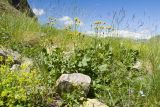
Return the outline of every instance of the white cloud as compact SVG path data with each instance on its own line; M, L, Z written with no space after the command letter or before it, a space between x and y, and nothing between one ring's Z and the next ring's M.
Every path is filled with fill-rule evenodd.
M73 25L74 24L74 20L70 17L68 16L64 16L61 18L59 18L59 21L63 22L65 26L66 25ZM79 26L83 26L84 24L81 20L81 24L80 22Z
M60 21L64 23L64 25L73 25L74 22L73 22L72 18L68 17L70 16L64 16L61 18L59 18Z
M71 20L67 20L69 21L64 21L64 24L67 25L73 25L74 22Z
M126 30L116 30L118 31L113 31L107 34L101 34L103 38L104 37L109 37L107 36L114 37L121 37L125 38L140 39L150 39L152 35L151 34L149 31L145 30L143 32L143 30L139 32L134 32ZM87 31L86 34L88 35L92 35L90 36L95 35L95 32L93 31Z
M33 8L33 12L34 12L36 16L40 16L46 13L45 12L43 9L41 9Z
M95 35L95 32L93 31L86 31L86 33L84 34L91 35Z
M61 18L59 18L60 21L64 21L73 20L68 16L64 16Z
M118 36L127 38L140 39L149 39L151 36L150 32L145 30L143 32L143 30L139 32L134 32L126 30L119 30L117 31L118 35Z

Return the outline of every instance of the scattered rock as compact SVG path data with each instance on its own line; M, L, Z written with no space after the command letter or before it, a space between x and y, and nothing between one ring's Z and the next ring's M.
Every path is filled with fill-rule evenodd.
M7 57L11 56L12 58L13 56L13 64L21 64L20 59L21 61L21 55L17 52L10 49L8 49L0 48L0 56L4 57L3 58L4 61Z
M71 92L76 90L77 88L74 87L80 87L80 91L79 89L80 92L84 92L85 96L88 94L91 81L91 78L89 76L79 73L74 73L72 74L62 74L56 82L56 85L58 92L62 93L65 92Z
M33 67L33 63L32 59L31 59L24 57L23 56L21 66L24 66L24 69L23 70L27 72L30 72L32 67Z
M141 61L137 61L133 66L133 69L141 70L142 68L142 62Z
M83 103L84 104L80 107L110 107L106 105L96 99L87 99L87 101Z
M23 71L30 72L31 68L33 67L33 63L32 59L26 58L27 57L22 57L21 54L20 54L17 52L10 49L0 48L0 55L2 58L2 60L0 60L0 65L3 64L7 63L5 61L10 55L13 59L13 63L11 64L11 68L9 68L13 71L19 70L21 66L22 68L22 65L24 69L23 70Z
M6 55L6 54L1 48L0 51L0 56L1 56L5 57Z
M5 63L6 56L6 52L5 54L4 51L0 49L0 65Z
M12 65L12 66L10 70L15 71L19 70L20 69L20 65L19 64L16 64Z
M20 62L21 59L21 56L18 52L10 50L8 52L9 57L10 56L12 56L15 64L21 64L21 60Z

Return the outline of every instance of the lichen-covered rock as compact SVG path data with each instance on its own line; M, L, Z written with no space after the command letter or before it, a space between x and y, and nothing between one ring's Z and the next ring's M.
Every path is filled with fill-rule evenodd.
M87 99L87 101L83 103L84 104L80 107L110 107L106 105L96 99Z
M133 69L141 70L142 68L142 62L141 61L137 61L133 66Z
M56 82L56 84L58 92L62 93L65 92L71 92L76 90L77 88L74 87L81 87L79 88L80 90L78 91L84 92L85 96L86 95L88 94L91 81L91 78L89 76L79 73L75 73L71 74L62 74Z
M16 64L12 65L13 66L9 69L12 71L18 71L20 69L20 65L19 64Z
M21 55L17 52L10 49L0 48L0 55L3 59L2 58L2 62L0 62L0 64L5 63L5 59L9 58L7 57L12 57L13 59L13 64L21 64L20 59L21 61Z
M21 66L25 67L24 68L24 71L29 72L30 72L32 67L33 67L33 63L32 59L24 57L22 59Z
M13 62L10 64L11 68L12 71L16 71L20 69L20 66L22 68L23 66L23 71L30 72L31 68L33 67L33 63L32 59L20 56L22 55L17 52L10 49L0 48L0 65L3 64L7 63L6 62L6 60L8 57L12 57L11 58Z

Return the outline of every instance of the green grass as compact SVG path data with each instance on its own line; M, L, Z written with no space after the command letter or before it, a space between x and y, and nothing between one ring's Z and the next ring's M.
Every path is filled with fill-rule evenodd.
M8 0L0 0L0 14L7 13L7 14L11 14L16 16L21 14L21 13L9 4Z
M54 87L50 83L50 77L53 82L55 82L57 76L59 76L59 68L52 67L53 71L49 73L50 66L49 68L49 63L53 61L55 64L60 63L69 64L74 63L79 60L73 57L74 61L65 62L61 56L63 52L74 51L78 55L75 51L78 49L82 51L82 56L87 54L90 58L94 57L98 62L101 57L101 55L97 53L95 56L90 56L92 53L90 49L92 48L96 54L96 47L101 43L101 46L98 52L102 54L103 59L105 59L104 55L105 56L108 51L104 50L105 44L110 44L113 56L113 60L115 65L113 65L114 70L116 70L115 74L120 79L115 79L113 74L110 74L108 78L113 77L116 81L110 80L116 83L117 85L117 81L124 80L117 75L124 76L122 72L126 73L126 68L125 70L126 65L121 64L121 60L129 61L131 54L129 50L135 50L139 52L139 56L135 57L146 63L148 62L151 67L151 73L145 73L144 78L147 78L143 82L146 89L146 95L144 99L139 96L133 96L135 105L133 106L138 107L138 106L155 107L160 106L160 76L160 38L153 38L144 42L138 42L134 40L130 39L119 38L113 37L102 38L90 37L82 34L78 35L75 35L74 32L67 30L59 30L55 28L45 25L41 25L34 19L28 17L24 14L21 13L15 14L8 13L12 9L6 1L6 3L2 2L6 5L5 9L5 13L0 7L0 21L0 46L11 48L19 52L24 55L32 58L37 60L37 58L42 59L42 63L38 67L38 63L35 64L43 79L45 80L43 84L49 88ZM101 94L103 93L99 93L99 98L108 104L113 105L117 101L116 97L117 96L111 95L107 101L104 99L109 97ZM129 97L118 93L117 97L122 100L118 100L122 104L128 104L125 102L129 102ZM39 55L47 49L51 50L53 51L51 55L45 55L39 58ZM74 68L81 72L86 73L86 72L82 70L90 69L85 67ZM53 45L54 47L58 47L63 51L57 51L54 53ZM120 52L124 51L123 48L126 49L127 53L125 53L126 57L122 58L123 54ZM93 61L89 63L95 64L94 69L98 66L101 62L98 63ZM127 86L122 88L120 86L119 91L121 91L128 89ZM55 62L51 59L56 57L59 62ZM72 66L67 68L67 70L73 71ZM57 75L53 74L54 70L57 70ZM112 88L116 88L116 84L115 86L111 84ZM60 66L60 68L66 69L66 67ZM117 90L112 89L112 92L116 92ZM100 78L100 76L98 79L103 79L106 77ZM96 85L96 88L101 88ZM109 75L103 74L107 77ZM81 56L80 59L84 59ZM41 61L38 60L40 64ZM126 58L129 57L129 59ZM131 64L131 62L128 63ZM52 76L55 75L55 77ZM106 56L109 57L111 56ZM96 81L97 82L96 76Z

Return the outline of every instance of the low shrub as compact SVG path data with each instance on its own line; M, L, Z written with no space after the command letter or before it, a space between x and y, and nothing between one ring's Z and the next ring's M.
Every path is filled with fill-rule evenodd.
M44 98L46 89L42 86L42 83L39 76L37 71L35 70L30 71L32 72L27 72L23 71L25 68L25 66L21 66L21 68L20 69L16 71L12 71L11 68L12 59L10 58L8 59L6 59L7 64L1 64L0 67L0 106L3 107L16 107L14 106L21 107L28 107L43 106L47 105L47 99Z

